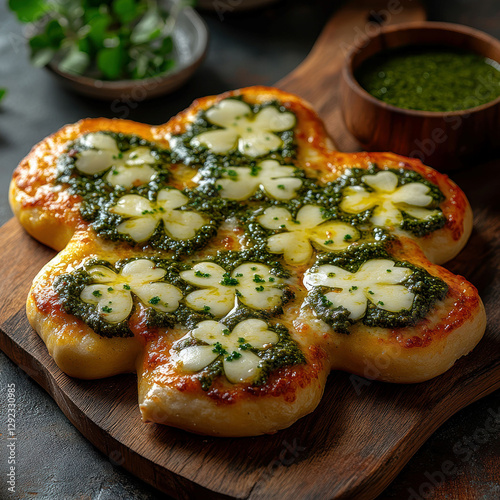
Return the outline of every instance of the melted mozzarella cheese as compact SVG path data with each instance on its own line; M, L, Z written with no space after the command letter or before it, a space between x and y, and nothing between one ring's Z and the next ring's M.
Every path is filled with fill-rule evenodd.
M176 310L183 296L180 290L173 285L160 281L166 273L164 269L155 267L152 261L145 259L138 259L128 263L117 273L106 267L99 265L92 267L87 271L96 283L85 287L81 293L80 298L83 302L97 306L98 312L104 320L110 323L118 323L126 319L131 313L133 306L132 294L136 295L147 307L152 307L162 312L172 312Z
M180 342L186 339L195 339L209 345L202 345L190 346L181 350L176 356L177 363L183 370L196 372L205 368L221 355L224 372L228 380L232 383L250 381L256 377L260 371L261 358L246 348L242 349L241 344L251 345L253 349L264 349L276 344L279 340L278 335L269 329L264 321L257 319L247 319L237 324L231 332L223 323L210 320L200 322L193 331L189 332Z
M302 180L294 177L296 168L291 165L282 165L278 162L274 160L265 160L253 168L245 167L233 167L224 171L221 179L217 181L216 185L222 198L239 201L248 199L257 192L258 188L262 188L266 194L272 198L279 200L289 200L296 196L296 192L302 185Z
M118 225L117 231L130 237L137 242L144 242L151 237L160 221L162 221L167 234L173 238L180 240L188 240L194 238L202 226L208 221L198 212L179 209L188 203L189 199L182 193L175 189L163 189L158 194L156 202L153 202L142 196L131 194L121 197L109 211L122 216L125 220Z
M296 122L295 116L290 112L280 112L275 106L266 106L255 115L250 107L244 102L234 99L225 99L208 110L206 116L209 122L220 127L220 129L203 132L191 140L191 145L196 147L204 146L216 153L224 153L237 148L242 154L252 157L258 157L280 148L284 142L273 132L281 132L293 128Z
M400 224L403 220L403 212L420 220L427 219L439 214L438 210L424 208L432 203L433 199L429 194L430 188L423 183L413 182L398 187L398 176L391 171L381 171L376 174L363 176L362 181L374 190L369 192L363 186L350 186L344 189L343 194L344 196L340 204L340 208L347 213L359 213L373 208L371 221L374 225L391 227Z
M196 310L205 310L218 318L230 312L238 304L238 299L247 306L257 310L268 310L276 307L281 304L283 292L280 287L283 283L282 279L273 275L268 266L258 263L246 263L239 266L229 275L222 267L211 262L202 262L197 264L190 270L181 272L181 278L191 284L202 288L190 293L185 300L187 305Z
M103 133L90 133L82 139L82 144L90 148L78 153L75 164L78 170L89 175L94 175L110 170L105 176L105 180L115 186L123 186L128 188L148 183L155 176L156 172L152 167L157 161L153 155L150 148L144 147L134 147L125 152L120 152L116 142L111 136Z
M308 271L304 277L304 285L309 289L319 286L330 288L334 291L326 293L325 297L332 303L332 307L343 307L350 312L349 317L353 320L358 320L364 316L368 300L381 309L392 312L397 312L410 309L414 299L414 294L401 284L413 273L410 269L403 267L396 267L393 261L386 259L373 259L364 263L355 274L333 265L324 265L313 271Z
M338 250L347 248L351 243L359 239L359 232L351 225L338 221L325 221L320 207L313 205L305 205L299 211L294 219L288 210L282 207L268 207L258 219L260 224L268 229L285 231L269 237L267 243L268 250L272 253L283 254L286 262L291 265L300 265L305 264L311 259L313 252L312 244L324 250Z

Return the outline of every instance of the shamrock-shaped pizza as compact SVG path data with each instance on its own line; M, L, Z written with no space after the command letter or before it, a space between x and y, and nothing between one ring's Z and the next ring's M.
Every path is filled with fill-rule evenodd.
M339 369L360 375L383 355L391 359L379 369L379 380L406 383L425 381L442 373L475 347L485 331L485 312L476 289L464 279L438 266L454 257L466 243L472 228L472 213L464 194L449 178L416 161L389 153L342 153L335 151L317 115L298 97L272 88L252 87L201 99L164 125L154 127L123 120L89 119L65 127L36 146L15 171L9 197L16 216L31 235L60 252L35 278L27 303L28 318L60 368L70 376L91 379L136 371L139 381L139 405L143 419L209 435L244 436L276 432L316 409L330 371Z

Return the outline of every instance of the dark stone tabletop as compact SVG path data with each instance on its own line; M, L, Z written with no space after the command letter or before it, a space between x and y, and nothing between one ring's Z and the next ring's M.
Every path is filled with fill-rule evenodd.
M222 16L213 12L202 12L211 34L208 56L191 81L174 93L155 100L135 103L134 107L122 107L114 114L109 104L84 98L62 89L47 71L30 67L21 27L7 10L5 1L0 3L0 87L8 87L8 94L0 108L0 225L12 218L7 197L8 187L13 169L34 144L63 125L87 117L119 117L155 124L162 123L187 106L194 98L254 84L272 84L290 72L305 58L329 16L340 2L313 0L283 0L267 8L238 14L226 11ZM15 384L17 409L17 485L15 494L8 494L6 482L8 448L3 438L0 453L0 498L79 499L107 500L168 498L119 467L113 460L96 450L71 424L48 395L0 352L1 411L0 432L5 438L7 389L8 384ZM500 414L500 392L498 391L459 412L431 436L379 499L462 499L487 500L500 498L500 435L483 430L489 414ZM500 37L500 5L497 0L428 0L428 19L466 24ZM452 461L452 474L440 474L444 463ZM217 2L230 8L235 1ZM1 286L16 286L2 281Z

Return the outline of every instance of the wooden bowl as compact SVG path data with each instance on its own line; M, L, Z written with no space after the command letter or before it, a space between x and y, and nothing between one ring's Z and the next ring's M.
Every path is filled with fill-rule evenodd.
M480 31L461 25L432 22L403 23L381 29L379 34L354 46L347 56L342 72L341 87L342 116L348 129L367 151L390 151L417 159L440 170L450 170L474 163L490 155L500 142L500 97L486 104L464 110L451 112L431 112L402 109L379 100L363 89L354 77L354 72L366 59L383 50L412 45L438 45L474 51L500 63L500 41ZM472 105L475 96L470 96Z
M225 13L229 13L241 11L244 11L261 8L273 3L275 3L279 0L232 0L225 2L221 2L219 3L213 0L198 0L196 7L207 10L212 10L217 12L222 20Z
M175 67L164 74L154 77L138 80L129 80L107 81L69 73L62 71L52 64L46 67L63 85L78 93L101 100L118 100L126 102L135 101L141 101L169 93L177 89L191 77L203 60L206 54L208 43L208 30L204 21L192 8L186 7L180 13L173 31Z

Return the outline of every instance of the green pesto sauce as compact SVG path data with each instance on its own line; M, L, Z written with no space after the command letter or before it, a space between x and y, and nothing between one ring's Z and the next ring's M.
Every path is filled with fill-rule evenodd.
M104 179L110 169L92 175L79 171L75 164L79 153L89 148L84 145L85 134L77 140L71 143L58 160L56 183L69 185L68 193L82 196L86 200L99 199L113 192L125 192L124 188L120 186L113 186ZM168 167L171 163L170 152L138 136L112 132L102 131L116 140L118 149L123 153L134 147L148 147L151 151L151 155L158 161L150 166L157 172L148 185L142 186L142 190L154 189L167 184L169 177Z
M428 195L432 198L433 202L424 208L431 210L437 210L438 212L435 216L424 219L418 219L402 211L403 220L400 225L400 228L410 232L419 238L444 227L446 223L446 219L439 206L445 197L438 187L429 181L420 174L414 171L401 168L399 169L385 169L397 175L398 179L398 187L414 182L421 183L429 187ZM362 186L368 191L373 191L373 188L363 183L362 177L366 175L374 175L382 170L375 164L373 164L367 169L352 168L349 173L350 174L341 176L335 183L334 188L339 195L338 201L339 203L342 196L342 191L348 186ZM357 214L349 214L343 213L339 215L340 219L355 225L360 225L369 223L373 212L373 208Z
M301 207L309 204L319 206L325 220L336 220L350 224L362 233L360 227L369 226L373 210L369 210L355 214L348 214L340 210L339 205L343 196L342 192L348 186L354 186L363 185L367 191L374 191L371 187L364 184L361 178L366 175L373 175L382 170L375 164L371 164L368 169L353 168L348 175L344 175L334 181L321 185L311 179L304 178L302 187L294 198L286 202L267 198L264 194L257 194L249 200L247 207L240 205L240 209L233 212L245 226L247 235L255 244L265 247L267 239L270 235L280 231L273 231L263 228L258 222L258 218L267 207L276 205L287 209L294 219ZM423 220L417 219L403 212L403 219L400 228L420 237L442 228L447 221L438 206L445 198L438 187L430 182L417 172L401 168L399 169L386 169L398 175L398 187L414 182L421 183L429 187L429 194L433 201L427 208L439 211L436 216ZM383 230L373 230L377 240ZM260 201L258 208L252 205L251 201Z
M431 275L424 269L405 261L398 261L392 258L388 250L390 246L390 240L378 243L366 243L339 253L320 255L313 269L325 264L332 264L353 273L357 272L364 262L374 259L389 259L395 261L395 266L409 268L414 272L401 284L415 295L411 310L392 312L379 308L368 300L367 311L361 320L366 326L389 328L400 328L414 325L420 320L425 317L438 301L443 299L449 290L446 283L440 279ZM333 328L338 333L348 334L351 326L354 322L349 318L349 311L342 307L333 308L331 303L325 296L331 289L324 287L315 287L307 298L309 304L319 317Z
M264 228L258 221L258 216L262 214L264 210L262 209L248 217L245 224L245 234L254 244L256 249L266 252L268 247L268 240L272 235L288 231L285 228L276 230ZM361 240L368 239L370 240L382 238L383 231L378 231L371 233L367 231L363 231L353 225L353 230L359 231ZM328 213L325 211L325 222L328 220L341 220L334 217L330 218ZM285 208L288 208L284 205L279 205ZM310 242L314 246L314 242Z
M118 147L122 152L134 147L145 146L151 148L151 154L159 161L151 166L158 172L151 181L146 184L128 189L121 186L113 186L104 179L109 170L93 175L84 174L77 169L75 163L79 152L85 149L82 139L73 142L59 159L57 183L69 184L69 193L82 196L80 214L85 221L90 222L97 234L103 238L113 241L125 241L133 245L138 244L127 235L118 232L117 228L124 218L108 210L125 194L136 194L144 197L151 201L155 200L159 191L168 186L169 174L167 167L170 162L170 153L137 136L105 132L116 140ZM207 222L190 240L178 240L168 235L161 220L149 240L141 245L147 244L156 249L173 252L174 256L188 255L205 246L216 233L222 219L236 210L234 203L221 199L214 186L207 185L195 190L184 190L184 194L189 198L188 204L182 209L198 211L206 216Z
M255 354L261 358L259 376L253 383L254 386L261 386L266 383L271 373L276 370L283 367L306 363L305 357L295 341L291 337L287 329L281 323L273 326L268 325L269 330L273 331L278 334L279 341L270 348L263 350L255 349L249 344L242 344L243 348ZM224 373L222 360L224 355L221 350L221 354L209 365L198 374L198 379L204 391L208 391L216 378L220 376ZM245 314L243 317L232 315L222 320L230 330L239 322L250 317L260 317L253 314ZM174 349L178 351L191 346L206 344L193 338L183 340L175 345ZM232 358L237 359L238 353Z
M54 282L54 288L60 299L63 309L68 313L72 314L80 319L90 327L98 334L104 337L128 337L133 336L128 324L129 317L119 323L110 323L104 320L100 314L96 305L83 302L80 297L82 292L85 287L94 283L88 269L94 266L99 265L106 267L118 274L126 263L140 259L150 260L155 263L155 266L163 269L167 272L161 282L167 282L177 287L185 294L189 293L196 289L183 281L179 276L180 272L191 267L177 262L162 259L142 257L119 260L115 265L103 260L90 259L81 267L70 273L58 276ZM151 326L158 326L171 327L179 322L179 318L186 315L185 306L180 307L172 313L164 313L151 307L147 308L147 323ZM131 312L132 316L139 299L133 294L134 305ZM208 318L200 315L199 321ZM197 313L190 311L194 316Z
M239 266L244 263L251 262L261 263L267 265L273 275L282 278L286 278L290 277L289 271L283 267L277 256L266 251L264 248L254 247L249 249L238 251L219 251L213 259L203 259L207 261L211 260L222 267L228 272L230 273Z
M248 262L262 263L269 267L272 275L281 278L287 278L291 275L276 258L276 255L271 254L261 247L256 246L250 249L241 251L219 251L214 259L208 259L221 266L229 273L241 265ZM231 312L231 316L226 319L231 327L250 316L265 320L269 319L270 317L282 314L283 310L282 306L294 298L294 294L286 284L276 286L283 291L281 299L281 304L271 309L255 311L238 300L238 305L237 309Z
M355 77L363 88L376 98L400 108L425 111L441 112L461 110L479 106L500 97L500 64L473 52L439 46L422 46L420 47L406 47L385 51L370 58L362 64L355 73Z
M174 137L172 142L172 161L175 163L182 163L189 166L196 166L203 165L207 169L220 167L223 168L230 168L236 166L249 166L254 159L244 155L236 149L222 154L217 154L210 151L204 146L192 146L190 142L192 138L210 130L216 130L221 128L209 122L206 116L206 111L201 111L196 117L185 133ZM272 132L282 140L283 144L279 150L272 151L259 159L274 159L283 163L291 161L296 157L296 151L297 147L295 142L293 130L281 132ZM263 104L255 105L248 103L241 97L231 97L231 99L236 99L241 100L250 106L255 115L263 108L269 106L273 106L281 112L290 112L290 110L283 106L277 101L271 101Z
M82 292L85 287L94 283L88 269L96 265L101 265L108 268L118 274L125 264L135 260L142 259L151 260L156 266L165 270L166 274L160 282L164 282L174 285L186 296L199 288L184 281L180 276L181 272L192 268L192 266L173 260L143 257L119 260L115 265L103 260L90 259L81 267L70 273L58 276L54 283L54 289L59 296L62 307L67 312L79 318L98 334L104 337L128 337L133 335L129 327L129 317L119 323L110 323L104 320L100 314L96 305L83 302L80 297ZM162 327L170 328L177 324L192 328L201 321L215 318L208 307L202 311L193 310L181 301L177 309L170 313L164 313L146 304L146 325L151 328ZM273 256L265 252L254 249L240 252L233 251L219 252L216 257L203 261L211 261L223 267L229 275L236 267L246 262L259 262L269 266L273 276L287 278L289 274ZM294 297L293 292L285 285L278 286L283 292L281 304L269 310L256 311L238 301L238 305L225 320L231 328L244 319L251 317L257 317L264 320L283 313L283 305ZM132 292L134 303L131 313L132 315L139 300Z
M217 180L227 175L235 181L238 177L237 171L232 167L236 166L225 162L222 163L207 161L198 171L201 178L201 182L200 189L210 186L217 191L221 190L216 185ZM321 187L314 180L306 178L304 170L300 168L295 168L294 173L290 177L301 179L302 183L300 187L296 190L295 201L303 200L312 189L321 193ZM268 196L262 188L258 188L256 192L245 201L248 203L259 201L260 202L267 202L271 204L282 203L280 201ZM241 166L250 168L254 172L258 172L260 168L258 165L261 161L269 160L268 156L255 160L248 159ZM240 202L227 200L227 203L231 203L234 208L233 214L240 212L244 209L244 205ZM281 165L286 163L281 161Z
M83 219L91 223L92 227L98 235L105 239L113 241L124 241L132 245L149 245L155 249L172 252L174 256L191 255L196 251L206 246L215 234L222 220L230 215L235 209L232 203L220 198L215 190L209 186L203 186L203 188L193 190L185 189L182 193L189 198L189 202L181 210L193 210L205 216L207 222L197 232L193 238L185 240L177 239L169 235L165 229L163 221L159 221L153 233L146 242L137 243L129 236L117 231L117 227L125 218L110 211L124 193L120 192L110 193L107 198L85 199L80 210ZM139 188L128 190L126 194L140 194L153 202L158 194L152 190L145 192Z

